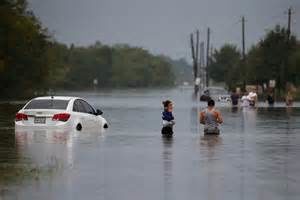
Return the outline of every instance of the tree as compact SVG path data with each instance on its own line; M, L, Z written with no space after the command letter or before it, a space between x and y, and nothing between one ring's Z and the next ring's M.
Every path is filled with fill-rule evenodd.
M238 82L241 75L240 64L241 55L239 51L238 52L237 47L229 44L225 44L219 49L221 50L215 50L212 56L211 64L209 65L208 70L210 77L214 80L218 82L225 82L228 88L230 88L234 86Z
M0 3L0 90L2 98L22 96L31 96L37 91L45 92L49 88L53 89L57 88L64 89L79 89L94 88L93 80L98 79L98 87L131 87L172 86L174 82L173 68L169 61L162 56L155 56L146 50L140 48L122 44L111 46L105 45L98 41L93 45L86 47L77 47L73 44L69 47L54 40L54 38L49 36L47 29L43 28L41 24L32 11L27 10L27 0L2 0Z
M275 28L267 32L265 36L255 45L253 45L246 56L246 63L242 62L240 58L240 54L236 47L231 45L223 45L220 49L215 51L213 55L211 64L209 67L209 73L212 79L219 82L225 82L229 88L239 85L244 81L248 84L260 84L267 83L271 80L276 80L277 89L285 89L286 84L290 82L294 84L299 85L300 70L299 66L300 62L300 52L299 54L300 45L298 44L295 36L288 37L288 30L277 25Z
M300 86L300 46L299 44L297 49L290 55L288 65L288 80L296 85Z
M247 82L255 82L259 84L265 83L272 79L276 80L278 88L285 89L285 84L290 81L289 68L288 61L289 57L296 48L296 39L293 35L288 41L287 34L287 30L277 25L274 29L269 31L266 35L257 45L252 47L248 54L247 69Z
M48 71L48 66L45 57L45 52L49 45L47 31L43 29L40 23L31 12L27 10L27 4L25 0L10 1L6 0L0 2L0 71L0 90L1 94L7 96L19 94L28 94L32 93L33 88L43 88Z

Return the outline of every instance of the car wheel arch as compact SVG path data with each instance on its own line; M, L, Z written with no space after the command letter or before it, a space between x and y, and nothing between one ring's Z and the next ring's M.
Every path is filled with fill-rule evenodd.
M77 123L76 128L77 131L81 131L82 130L82 126L81 123Z

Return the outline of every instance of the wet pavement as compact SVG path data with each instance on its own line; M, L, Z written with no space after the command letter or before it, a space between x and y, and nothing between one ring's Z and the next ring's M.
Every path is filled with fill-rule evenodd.
M221 127L221 135L217 137L204 137L202 133L202 127L198 124L197 113L206 104L194 102L191 97L191 90L144 90L110 91L95 93L70 93L68 94L84 97L94 106L103 110L105 118L110 122L110 128L104 132L85 130L81 132L71 131L31 130L15 131L13 126L14 114L22 106L22 102L8 102L0 104L0 199L101 199L105 200L128 199L152 199L187 199L260 200L265 199L280 200L284 199L300 200L300 105L296 103L294 108L285 108L283 104L277 104L269 109L264 103L260 103L258 109L233 109L226 103L216 103L223 114L224 123ZM175 112L176 124L173 138L162 138L160 133L161 125L161 101L168 98L175 102Z

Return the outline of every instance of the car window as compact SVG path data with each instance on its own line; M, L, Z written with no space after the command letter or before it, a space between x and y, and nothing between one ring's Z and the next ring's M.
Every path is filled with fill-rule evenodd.
M28 103L24 109L54 109L65 110L67 108L69 101L70 100L66 100L48 99L39 99L35 100L32 100L32 101Z
M92 106L90 105L86 102L82 100L80 100L80 103L83 105L85 112L91 114L95 114L95 112Z
M80 101L81 100L75 100L73 106L73 111L76 112L80 112L85 113L86 112L84 107Z

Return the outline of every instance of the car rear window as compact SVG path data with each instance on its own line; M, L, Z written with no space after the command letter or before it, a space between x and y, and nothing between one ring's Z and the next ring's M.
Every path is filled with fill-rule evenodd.
M23 109L55 109L64 110L66 109L69 102L69 100L63 100L47 99L44 99L40 100L33 100Z

